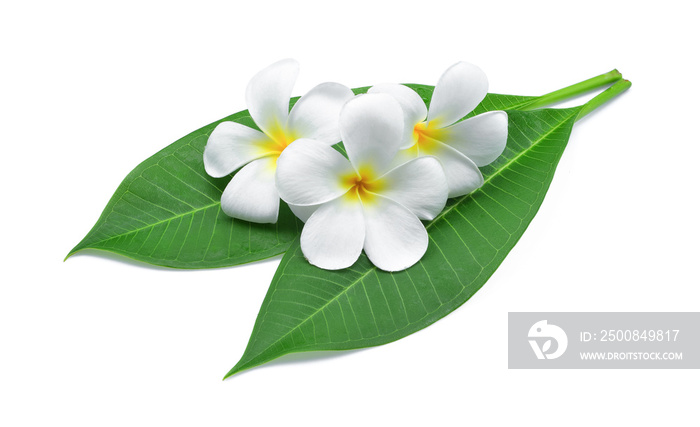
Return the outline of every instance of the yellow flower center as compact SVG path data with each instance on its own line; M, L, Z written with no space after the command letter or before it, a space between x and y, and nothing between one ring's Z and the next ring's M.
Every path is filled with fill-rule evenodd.
M273 142L270 143L272 151L276 151L278 156L288 146L297 139L296 135L292 132L287 131L280 126L278 126L276 130L269 136Z
M340 184L345 188L349 187L349 190L345 194L345 198L350 201L356 201L358 197L364 204L371 203L376 197L376 193L382 189L384 185L381 180L376 179L376 176L370 168L361 168L357 173L353 173L340 177Z
M416 154L425 155L433 154L439 147L438 142L444 139L444 130L437 128L430 122L422 122L415 125L413 133L414 144L410 149L416 151Z
M267 138L259 142L257 146L260 151L260 157L271 157L273 161L269 163L272 172L276 171L276 164L277 160L283 151L293 142L298 139L294 132L290 132L280 125L277 125L270 133L266 134Z

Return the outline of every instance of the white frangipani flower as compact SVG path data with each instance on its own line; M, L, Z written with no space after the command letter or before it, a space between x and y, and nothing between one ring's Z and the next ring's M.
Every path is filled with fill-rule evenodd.
M483 177L477 166L486 166L500 156L506 145L508 129L507 114L503 111L487 112L462 121L458 121L473 110L486 96L488 88L488 81L483 71L474 65L464 62L460 62L445 70L434 89L429 110L421 97L413 90L400 84L380 84L369 89L368 93L387 93L395 97L402 106L405 116L405 124L402 148L398 162L426 155L436 156L443 164L449 187L449 198L468 194L483 184Z
M268 66L253 77L247 86L246 101L250 115L262 132L235 122L222 122L211 133L204 151L204 164L206 172L213 177L223 177L241 168L234 176L223 192L221 200L222 210L229 216L257 223L275 223L278 217L279 205L279 195L275 186L275 173L277 159L290 143L300 138L311 138L329 146L339 142L341 137L338 128L339 112L345 102L354 96L349 87L336 83L321 83L299 99L289 112L290 96L299 71L299 64L294 59L285 59Z
M325 143L309 139L301 139L293 143L283 152L278 161L276 181L281 198L292 206L313 212L306 222L301 235L301 250L312 265L331 270L349 267L357 260L363 249L372 263L382 270L395 271L406 269L420 260L428 247L428 234L420 219L430 220L440 213L445 205L448 191L446 179L439 160L429 156L414 159L396 167L392 165L401 145L403 130L403 110L395 99L387 94L360 95L346 103L340 114L340 130L349 160Z

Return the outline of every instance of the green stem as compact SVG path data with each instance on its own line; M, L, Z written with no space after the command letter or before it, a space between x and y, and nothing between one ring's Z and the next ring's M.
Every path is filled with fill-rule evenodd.
M621 73L615 69L609 72L558 90L552 92L541 96L536 99L531 103L521 108L521 110L530 110L542 107L566 100L620 80L622 77Z
M621 80L610 87L583 105L576 119L578 121L602 105L606 103L618 95L631 87L631 82L628 80Z

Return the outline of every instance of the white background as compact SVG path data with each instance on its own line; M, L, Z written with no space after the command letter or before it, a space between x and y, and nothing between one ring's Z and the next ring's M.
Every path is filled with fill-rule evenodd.
M9 426L447 425L540 425L558 421L570 425L688 425L697 421L699 371L679 370L520 371L507 369L507 312L512 311L700 311L698 204L698 33L691 1L667 1L648 6L643 1L529 2L406 1L391 3L374 0L345 2L175 2L4 2L0 10L2 167L0 326L0 425ZM382 82L435 83L445 68L461 59L478 64L488 74L492 93L538 95L616 68L633 82L632 89L576 125L545 202L524 236L483 289L461 308L423 331L386 346L316 358L287 357L222 382L221 378L241 356L279 258L246 266L206 271L179 271L145 266L116 257L80 254L63 263L63 257L89 230L123 177L137 164L176 139L212 121L245 108L243 92L250 76L267 65L286 56L298 59L303 67L294 94L300 96L320 81L337 81L353 87Z

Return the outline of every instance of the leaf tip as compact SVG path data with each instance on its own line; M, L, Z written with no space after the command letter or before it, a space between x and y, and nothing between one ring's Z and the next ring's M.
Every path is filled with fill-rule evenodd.
M241 372L260 365L266 361L260 362L253 362L249 359L246 359L244 354L244 357L237 363L235 365L223 378L222 380L225 380Z
M66 262L68 258L69 258L77 252L75 249L73 249L64 257L63 262Z
M63 260L63 262L64 262L71 257L81 250L85 249L86 248L81 246L82 242L80 243L70 250Z
M238 368L238 365L235 365L222 379L223 382L243 369Z

